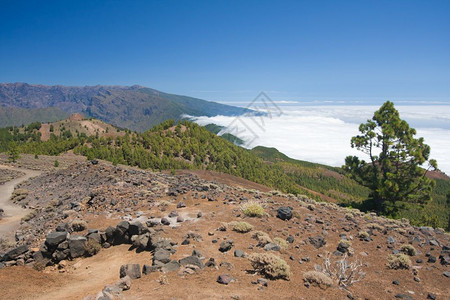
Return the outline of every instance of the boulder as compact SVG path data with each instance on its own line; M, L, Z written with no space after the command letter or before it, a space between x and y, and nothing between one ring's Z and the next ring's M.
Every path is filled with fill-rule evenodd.
M46 245L50 247L51 248L56 248L58 245L59 244L64 241L68 238L68 233L65 231L56 231L49 233L46 237L46 242L45 240Z
M195 256L189 256L184 258L180 260L179 261L180 265L184 266L189 265L194 265L202 269L204 268L204 264L199 257Z
M145 228L143 224L141 222L137 221L134 221L129 224L129 229L128 229L130 237L131 236L136 235L140 235L144 233L145 233Z
M140 265L138 264L125 264L127 265L122 265L120 269L120 278L122 278L126 276L128 276L132 279L134 279L141 278L141 274Z
M291 219L293 214L293 210L292 207L280 207L277 211L277 217L281 219L282 220L289 220Z
M87 238L82 236L74 235L69 238L69 244L70 254L71 258L75 258L83 256L86 253L87 249Z

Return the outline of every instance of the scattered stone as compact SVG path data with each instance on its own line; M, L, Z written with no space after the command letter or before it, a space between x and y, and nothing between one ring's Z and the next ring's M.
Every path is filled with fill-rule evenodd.
M443 274L444 276L450 278L450 271L444 271Z
M233 246L233 241L231 240L227 240L229 241L224 241L220 244L219 251L222 252L226 252L230 250L234 245Z
M431 263L435 263L437 259L436 258L435 256L431 255L428 257L428 261L426 262Z
M289 235L286 239L287 242L291 244L294 242L294 237L291 235Z
M186 204L185 203L180 201L179 203L178 201L177 208L185 208L186 206Z
M281 219L282 220L290 220L292 218L293 212L293 208L291 207L280 207L277 211L277 217Z
M228 285L232 280L232 279L229 274L223 274L218 276L217 281L218 283Z
M169 219L168 221L168 219L164 217L164 218L161 219L161 224L166 225L170 225L171 224Z
M217 265L214 258L210 258L205 264L206 267L217 267Z
M263 249L266 251L280 251L281 249L281 247L277 244L273 243L269 243L265 245Z
M400 285L400 284L399 280L395 280L391 283L395 285Z
M237 249L234 251L234 256L236 257L240 257L239 258L246 256L245 255L244 251Z
M396 293L395 298L409 300L415 300L412 297L406 294L399 294L401 293L397 294Z
M173 217L177 217L179 215L177 211L171 211L168 216L171 218Z

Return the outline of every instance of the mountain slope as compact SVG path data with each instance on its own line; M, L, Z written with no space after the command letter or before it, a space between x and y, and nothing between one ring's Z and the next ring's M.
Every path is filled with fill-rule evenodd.
M250 110L189 97L165 93L152 89L139 86L124 87L120 86L91 86L79 87L32 85L25 83L1 83L0 88L0 106L31 109L53 107L68 113L81 113L89 117L93 117L120 127L140 131L144 131L168 119L181 119L183 114L196 116L233 115L240 115ZM0 119L4 126L14 125L7 120ZM55 121L40 119L36 121Z

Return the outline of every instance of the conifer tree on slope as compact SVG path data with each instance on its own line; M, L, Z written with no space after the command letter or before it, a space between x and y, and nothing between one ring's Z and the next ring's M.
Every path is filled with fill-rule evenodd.
M371 198L377 211L394 216L399 209L409 203L422 205L431 199L431 192L436 183L425 175L430 168L437 168L437 161L429 159L430 147L424 143L424 138L415 138L416 130L409 127L408 123L400 118L399 113L392 102L387 101L374 114L373 118L359 126L360 135L352 137L351 146L366 154L370 158L369 162L360 159L356 156L348 156L343 167L351 177L361 184L371 189ZM420 167L428 162L426 169Z

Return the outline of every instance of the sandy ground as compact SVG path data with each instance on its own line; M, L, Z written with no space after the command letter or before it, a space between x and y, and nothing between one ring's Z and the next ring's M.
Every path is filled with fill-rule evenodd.
M136 251L128 251L130 245L121 245L102 250L96 256L88 258L80 259L70 262L64 273L58 273L58 270L47 270L43 272L36 271L28 267L12 267L4 272L0 272L0 299L38 299L42 300L55 299L81 299L89 294L95 295L107 285L116 282L119 277L119 270L121 265L129 263L149 263L151 255L147 252L136 253ZM10 286L17 286L17 282L26 283L26 286L19 289L11 289Z
M25 173L25 175L9 181L2 185L0 185L0 208L4 209L5 213L4 217L0 221L0 238L10 241L15 241L14 233L19 226L21 218L25 216L28 212L28 210L20 207L9 201L12 194L16 185L32 177L38 176L42 172L20 168L12 167L10 166L0 165L0 168L19 171Z

